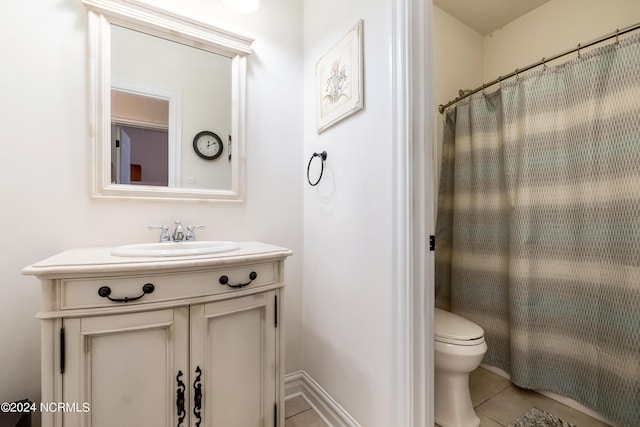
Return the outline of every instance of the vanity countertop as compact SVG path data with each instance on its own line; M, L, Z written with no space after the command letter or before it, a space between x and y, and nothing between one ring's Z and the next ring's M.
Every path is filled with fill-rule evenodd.
M164 257L124 257L111 255L112 247L77 248L65 251L35 263L23 269L22 273L26 275L33 275L41 278L52 279L74 275L97 275L125 273L203 268L250 262L266 262L285 258L293 254L291 250L284 248L260 242L253 242L238 242L240 248L233 251L203 255Z

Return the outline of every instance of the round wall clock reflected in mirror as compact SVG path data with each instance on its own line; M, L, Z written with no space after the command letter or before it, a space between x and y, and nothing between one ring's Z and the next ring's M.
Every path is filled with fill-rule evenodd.
M208 160L213 160L217 158L222 154L223 148L223 144L219 136L213 132L209 131L201 131L193 138L193 148L197 155L203 159Z

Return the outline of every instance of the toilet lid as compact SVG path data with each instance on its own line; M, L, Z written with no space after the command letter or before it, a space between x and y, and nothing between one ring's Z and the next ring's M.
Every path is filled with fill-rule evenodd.
M484 330L478 325L460 316L450 312L436 308L434 314L434 331L436 339L441 338L448 340L465 341L476 340L484 336Z

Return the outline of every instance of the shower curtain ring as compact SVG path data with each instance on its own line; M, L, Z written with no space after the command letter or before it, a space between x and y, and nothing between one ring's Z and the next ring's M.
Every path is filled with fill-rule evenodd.
M547 69L546 61L544 60L547 58L543 57L542 59L543 71L546 71Z
M619 29L616 29L616 42L614 43L618 44L619 42Z
M578 58L581 58L581 54L580 49L581 44L579 43L577 47L577 50Z
M518 75L519 71L517 67L515 70L516 81L519 81L519 73Z

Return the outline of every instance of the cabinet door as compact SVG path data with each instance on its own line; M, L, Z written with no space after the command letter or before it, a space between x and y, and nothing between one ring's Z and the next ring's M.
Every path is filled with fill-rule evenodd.
M63 417L65 426L101 427L169 427L178 425L177 392L186 387L185 399L188 399L188 342L189 336L188 307L155 311L64 320L66 343L66 370L63 376L63 402L89 403L90 411L64 412ZM188 422L188 415L181 425L186 426ZM179 386L178 380L184 381L185 387ZM189 408L187 400L185 408Z
M191 306L192 412L192 426L209 427L268 427L276 425L279 368L277 360L276 290L207 304ZM197 387L201 385L202 399L202 409L198 411ZM203 423L198 423L199 419L198 412Z

